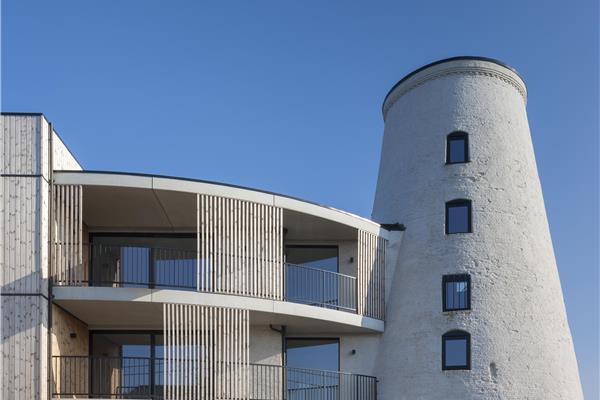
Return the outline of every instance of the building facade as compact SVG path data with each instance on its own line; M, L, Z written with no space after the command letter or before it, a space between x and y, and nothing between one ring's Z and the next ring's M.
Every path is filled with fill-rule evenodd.
M2 275L2 399L111 398L146 399L353 399L582 399L577 366L560 287L526 115L526 86L517 73L500 62L484 58L458 57L428 65L404 77L387 95L383 107L385 129L372 220L287 196L218 183L161 176L83 170L43 114L2 114Z

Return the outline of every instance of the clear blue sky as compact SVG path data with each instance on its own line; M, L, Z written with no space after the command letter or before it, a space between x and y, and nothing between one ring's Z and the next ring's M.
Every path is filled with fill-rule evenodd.
M383 127L380 109L385 93L401 76L432 60L458 55L482 55L502 59L519 70L529 85L529 118L570 321L587 399L598 399L598 1L469 1L405 2L241 1L237 2L161 1L3 0L2 11L2 111L40 111L46 114L87 169L122 170L186 176L235 183L294 195L369 216L372 206Z

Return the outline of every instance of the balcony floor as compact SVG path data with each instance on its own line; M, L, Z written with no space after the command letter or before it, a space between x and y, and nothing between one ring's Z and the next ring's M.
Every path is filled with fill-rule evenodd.
M313 334L342 333L381 333L385 329L383 321L347 312L308 305L282 301L233 295L162 289L94 287L53 287L54 302L87 324L90 329L163 329L163 303L193 304L248 309L250 313L250 325L286 325L289 333L309 333Z

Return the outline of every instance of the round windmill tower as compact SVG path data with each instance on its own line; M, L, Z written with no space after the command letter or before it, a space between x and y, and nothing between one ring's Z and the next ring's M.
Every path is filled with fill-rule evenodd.
M373 219L381 223L403 223L407 229L402 240L387 309L386 329L379 351L380 396L383 400L452 399L582 399L578 369L563 300L526 113L527 90L522 78L511 68L495 60L477 57L457 57L436 62L412 72L393 87L386 97L383 108L385 127Z

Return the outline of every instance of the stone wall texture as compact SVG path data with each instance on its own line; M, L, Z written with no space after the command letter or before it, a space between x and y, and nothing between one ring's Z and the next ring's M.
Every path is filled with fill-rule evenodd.
M526 114L526 88L520 77L511 70L496 63L479 60L456 60L438 64L420 71L396 87L388 97L384 107L385 128L373 219L381 223L402 222L407 228L401 244L387 309L386 329L378 352L379 395L381 400L490 399L581 399L582 395L572 340L567 320ZM471 334L472 370L443 371L441 365L441 336L452 329L463 329ZM472 281L472 305L470 311L442 313L442 275L468 272ZM471 199L473 208L473 233L445 235L445 202L459 198ZM469 133L470 163L445 165L446 135L458 130Z

